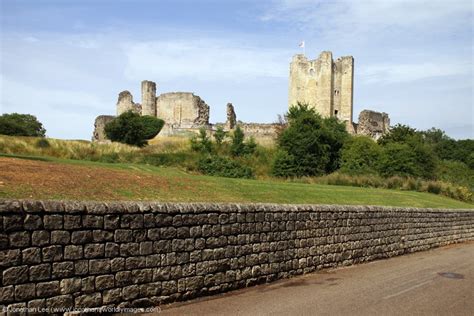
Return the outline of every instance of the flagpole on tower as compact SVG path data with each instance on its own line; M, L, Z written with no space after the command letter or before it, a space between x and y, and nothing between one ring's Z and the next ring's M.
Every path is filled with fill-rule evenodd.
M305 41L304 40L300 42L299 45L300 48L303 48L303 54L305 57Z

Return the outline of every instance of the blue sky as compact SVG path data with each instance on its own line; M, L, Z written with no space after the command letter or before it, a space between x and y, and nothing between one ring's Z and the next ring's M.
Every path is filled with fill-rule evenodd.
M108 0L0 0L0 113L20 112L34 114L43 122L50 137L72 139L90 139L95 117L102 114L114 114L118 92L130 89L136 102L140 102L140 82L145 79L158 82L158 93L174 91L191 91L201 96L211 107L211 122L225 121L225 103L233 102L239 120L250 122L272 122L287 109L289 61L294 54L302 52L297 43L305 39L307 56L313 59L323 50L332 50L334 57L352 55L355 61L354 122L362 109L370 109L389 113L392 124L403 123L423 130L434 126L442 129L454 138L474 138L473 87L473 3L469 0L363 0L359 1L343 0L194 1Z

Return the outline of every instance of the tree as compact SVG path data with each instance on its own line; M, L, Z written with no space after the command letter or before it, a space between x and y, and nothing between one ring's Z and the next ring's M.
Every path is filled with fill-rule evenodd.
M378 141L379 144L384 145L392 142L401 143L405 143L411 139L416 138L420 141L422 140L422 135L415 129L407 125L398 124L392 127L391 127L389 132L381 137Z
M227 134L221 126L219 126L216 130L214 134L214 137L217 145L220 146L223 142Z
M140 116L139 114L132 111L128 111L123 113L105 126L105 131L107 138L113 141L119 142L141 147L147 145L147 140L157 135L160 131L164 124L164 122L157 118L149 116Z
M237 126L232 135L232 139L230 149L231 155L235 157L235 156L239 156L250 155L254 153L257 145L256 144L255 139L251 138L246 142L244 141L245 137L245 135L240 126Z
M381 154L381 148L375 141L368 137L362 136L356 136L358 137L353 137L344 144L341 154L341 171L350 174L371 174L376 173Z
M409 176L425 178L429 179L433 178L436 166L436 160L434 155L430 148L420 142L412 141L413 142L403 143L391 142L384 146L382 152L378 167L380 175L388 177L396 175L401 176Z
M147 139L151 139L155 137L162 129L164 125L164 121L155 117L146 115L147 116L141 116L140 118L144 125L144 138Z
M295 177L320 175L334 170L338 167L340 158L340 151L343 143L348 137L344 124L339 122L334 118L324 119L306 104L299 103L291 107L285 117L288 123L287 127L280 133L277 139L278 150L286 152L286 154L281 153L276 156L273 165L273 169L272 173L276 175L282 175ZM282 171L277 169L283 167Z
M212 151L212 144L210 139L207 135L207 131L203 126L199 131L199 135L192 137L190 141L191 143L191 149L195 151L209 153Z
M14 113L10 114L3 114L0 118L0 134L15 136L31 136L44 137L46 132L46 131L41 122L39 122L35 116L28 114L23 114Z

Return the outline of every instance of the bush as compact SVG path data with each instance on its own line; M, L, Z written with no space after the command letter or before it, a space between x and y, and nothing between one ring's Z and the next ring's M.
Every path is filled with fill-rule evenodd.
M10 114L4 114L0 116L0 134L8 135L13 136L35 136L44 137L46 132L41 122L39 122L35 116L28 114L23 114L14 113Z
M272 175L278 177L286 177L284 178L294 177L296 173L297 175L296 164L297 166L294 156L285 151L279 150L275 156L272 166Z
M353 137L343 145L341 156L341 172L352 174L372 174L376 173L377 167L381 154L381 150L378 144L368 137L362 136L357 137Z
M155 117L146 115L147 116L141 116L141 119L144 125L144 139L151 139L158 135L159 133L162 129L165 123L163 120Z
M219 156L208 156L201 158L198 162L198 169L201 173L214 176L218 176L234 178L253 178L253 170L250 168L242 165L235 161L231 159Z
M161 120L150 116L140 116L139 114L129 111L122 114L110 122L105 127L105 131L107 138L113 141L119 142L140 147L147 145L147 140L157 135L165 123Z
M250 138L247 142L244 142L245 137L244 133L240 127L241 126L237 126L232 135L232 140L230 148L231 155L235 157L238 156L250 155L254 153L257 145L254 139Z
M215 141L218 146L221 146L224 140L227 135L227 131L226 133L220 125L216 130L214 134Z
M284 175L293 177L310 176L320 175L337 169L339 164L341 147L348 136L344 124L339 122L335 118L324 119L311 108L307 105L298 103L296 106L292 106L286 115L288 126L278 135L277 144L280 151L285 151L288 155L281 154L277 157L280 161L274 161L273 175ZM280 167L284 168L284 170L275 169Z
M41 138L37 140L35 146L38 148L49 148L51 146L48 140L44 138Z
M429 179L433 178L436 164L434 155L426 145L417 142L401 143L392 142L386 144L383 148L378 166L378 170L381 175L385 177L398 176L407 177L411 176Z
M191 148L193 151L207 153L211 153L212 151L212 143L210 139L207 135L207 131L204 127L199 130L199 135L197 136L193 136L190 140L191 144Z

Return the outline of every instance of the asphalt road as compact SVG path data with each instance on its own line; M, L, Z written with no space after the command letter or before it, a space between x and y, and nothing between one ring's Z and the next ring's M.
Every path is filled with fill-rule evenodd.
M434 250L412 254L350 267L324 271L245 289L211 297L199 299L185 303L177 303L162 307L161 315L474 315L474 242L438 248Z

